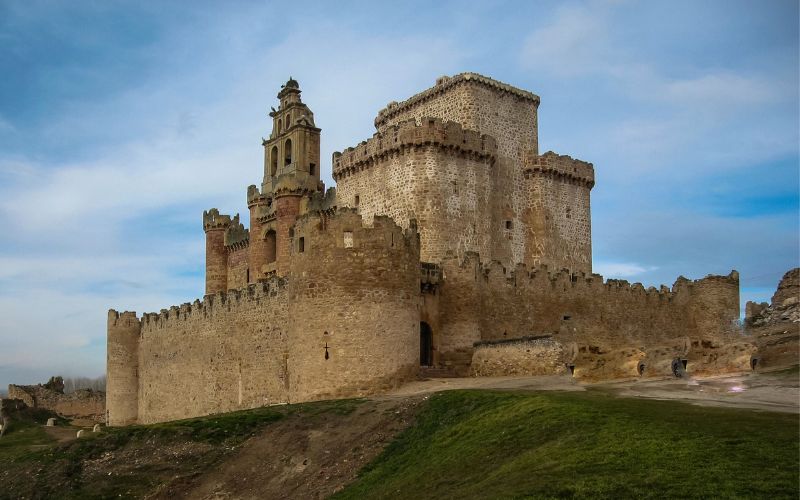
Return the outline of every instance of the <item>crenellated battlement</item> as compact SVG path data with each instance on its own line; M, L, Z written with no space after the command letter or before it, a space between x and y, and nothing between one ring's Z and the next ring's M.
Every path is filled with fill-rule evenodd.
M739 283L739 273L734 269L727 275L709 275L692 281L680 275L671 287L662 284L658 288L651 286L646 288L639 282L631 283L627 280L610 278L605 281L603 276L595 273L571 272L566 269L552 270L546 265L542 265L529 267L522 263L516 265L514 269L506 269L499 261L482 262L476 252L466 252L462 258L450 257L441 264L444 269L459 269L463 272L473 268L477 277L482 277L485 282L500 283L510 288L539 287L547 286L555 292L568 288L631 294L658 298L660 300L672 300L676 295L717 286L729 286L738 289Z
M191 303L184 303L179 306L175 305L157 312L143 314L140 319L143 333L174 327L178 323L193 319L204 320L210 320L220 311L230 311L231 308L253 303L267 303L285 292L286 286L286 280L278 277L273 277L269 280L251 284L239 289L233 289L223 292L207 295L202 299L197 299ZM131 315L136 318L135 313L123 313Z
M238 223L239 215L237 214L232 219L230 215L220 214L219 210L215 208L211 208L210 210L203 212L203 229L206 231L217 229L226 229L233 223Z
M543 176L580 184L585 186L591 189L595 183L594 167L591 163L576 159L566 155L561 155L549 151L541 155L537 155L532 152L528 152L524 157L524 172L525 178L529 178Z
M342 152L333 152L333 176L336 180L353 172L367 168L374 163L392 155L402 154L407 151L426 146L433 146L446 150L452 154L494 162L497 154L497 144L494 138L472 130L464 129L460 124L453 122L444 122L437 118L424 118L419 125L415 120L409 120L387 128L382 132L374 134L372 138Z
M510 94L522 99L532 101L537 107L540 102L539 96L527 91L523 90L476 73L466 72L451 77L445 76L437 78L435 86L417 94L402 102L390 102L386 107L379 111L374 123L377 129L381 129L391 119L413 107L435 98L451 90L456 86L470 84L484 86L496 91Z
M224 237L224 244L226 247L241 248L246 247L249 242L249 230L243 226L239 219L239 215L237 214L226 229Z

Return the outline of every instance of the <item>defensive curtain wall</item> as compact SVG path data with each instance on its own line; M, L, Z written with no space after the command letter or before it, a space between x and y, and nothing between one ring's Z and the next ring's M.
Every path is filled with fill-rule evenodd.
M387 218L376 217L371 227L363 227L360 215L344 209L335 215L309 214L299 220L294 233L294 254L288 276L230 291L206 296L203 300L137 318L135 313L108 311L108 424L148 423L280 403L362 395L384 390L408 379L418 370L419 300L419 242L415 228L405 231Z
M695 374L747 370L754 347L742 339L737 328L739 313L739 276L734 270L727 276L711 276L693 281L680 277L672 287L648 288L622 280L603 280L601 275L550 271L545 266L530 270L522 264L510 271L498 263L482 264L477 255L468 254L464 260L446 259L442 264L436 300L437 313L429 315L435 323L433 343L435 360L460 372L487 375L562 373L572 365L575 377L585 378L617 378L643 375L666 376L672 373L671 362L677 358L686 360L685 371ZM537 363L535 368L524 368L515 363L510 353L515 349L524 349L528 361L546 349L549 360ZM490 370L482 365L501 351L502 367ZM532 338L541 339L534 348L527 344Z

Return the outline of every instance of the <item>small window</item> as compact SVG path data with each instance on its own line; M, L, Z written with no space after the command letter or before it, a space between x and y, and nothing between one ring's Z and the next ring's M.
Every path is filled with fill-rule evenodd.
M313 163L311 163L309 167L309 174L313 176L314 174L315 176L316 165Z
M359 195L355 195L354 206L358 207L360 203L360 199Z
M510 220L506 220L505 223L505 227L507 230L511 230L513 227L513 222Z
M249 269L247 269L246 272L246 282L249 283L250 281L250 276Z
M304 251L305 246L304 245L304 237L300 237L298 241L298 249L300 253L303 253Z
M344 247L347 248L351 248L354 246L353 237L353 232L351 231L345 231L343 234L343 239Z
M569 219L571 218L571 208L566 208L566 218Z
M564 315L563 318L564 321L569 321L571 318L572 317L568 315Z

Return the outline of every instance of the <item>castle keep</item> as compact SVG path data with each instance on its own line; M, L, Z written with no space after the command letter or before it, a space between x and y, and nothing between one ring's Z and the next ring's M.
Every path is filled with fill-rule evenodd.
M332 155L332 170L337 186L326 191L320 179L320 132L295 80L290 79L278 93L279 105L271 111L272 132L264 141L264 180L246 191L250 227L214 208L202 213L206 242L206 286L204 299L138 317L135 313L108 311L107 421L112 425L155 422L279 403L365 395L389 389L417 376L422 365L465 375L563 374L585 379L720 372L747 368L754 348L730 335L739 314L738 273L692 281L680 277L671 288L649 288L592 274L590 193L595 182L593 164L550 152L540 154L538 140L538 96L481 75L466 73L438 79L433 87L402 102L392 102L376 116L374 137Z

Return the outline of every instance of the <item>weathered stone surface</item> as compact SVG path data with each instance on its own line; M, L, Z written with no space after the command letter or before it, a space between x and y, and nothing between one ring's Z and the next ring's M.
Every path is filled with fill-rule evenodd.
M800 293L800 268L795 268L785 273L779 284L770 304L748 302L746 306L745 325L746 332L755 339L758 349L756 368L769 370L782 368L800 363L800 305L798 300Z
M319 177L319 133L310 109L301 102L299 84L291 78L278 94L281 105L270 114L274 129L264 144L264 182L247 187L250 228L214 209L202 214L206 240L206 298L139 317L135 313L108 311L108 425L148 423L280 403L374 394L414 377L421 363L462 375L567 374L586 380L671 375L676 358L687 373L713 373L746 369L754 347L738 337L739 273L691 281L680 277L673 286L657 289L591 274L591 229L590 192L595 183L594 165L552 152L538 154L538 96L472 72L438 79L435 86L379 112L374 137L333 156L333 173L338 189L325 192Z
M99 422L104 420L106 400L105 393L88 389L79 390L65 395L42 384L30 386L25 386L10 384L7 389L9 398L22 400L29 408L40 408L50 410L69 418L81 418L94 420ZM50 387L60 387L56 385L50 384ZM63 380L60 386L63 391Z

